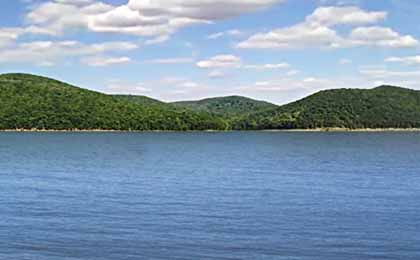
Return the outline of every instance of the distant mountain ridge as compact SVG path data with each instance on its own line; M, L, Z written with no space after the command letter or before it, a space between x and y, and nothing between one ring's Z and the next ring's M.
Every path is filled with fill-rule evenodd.
M170 131L205 130L248 130L342 128L350 129L369 128L420 128L420 91L391 86L383 86L372 89L337 89L322 91L286 105L281 106L240 96L233 96L181 102L167 103L144 96L122 95L109 95L76 87L53 79L27 74L2 74L0 78L0 129L91 130L128 130L144 131L153 130Z

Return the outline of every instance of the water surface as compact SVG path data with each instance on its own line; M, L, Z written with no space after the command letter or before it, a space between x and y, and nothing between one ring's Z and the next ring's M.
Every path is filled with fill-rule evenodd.
M0 133L0 259L61 260L191 259L359 259L420 259L420 133L282 133L249 132L245 133Z

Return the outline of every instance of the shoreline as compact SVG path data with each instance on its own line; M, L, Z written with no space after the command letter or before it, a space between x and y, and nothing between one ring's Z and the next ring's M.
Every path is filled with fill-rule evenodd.
M274 130L262 130L260 131L273 132L279 132L277 131L284 132L420 132L420 128L359 128L355 129L343 128L318 128L314 129L296 129Z
M291 133L295 132L297 133L301 132L302 133L306 132L313 133L325 133L329 132L333 133L370 132L374 133L377 132L420 132L420 128L361 128L357 129L341 128L317 128L315 129L276 129L254 130L189 130L185 131L165 130L147 130L143 131L139 130L115 130L93 129L69 129L65 130L45 129L6 129L0 130L0 133L197 133L195 132L202 133L218 133L241 132L286 132Z

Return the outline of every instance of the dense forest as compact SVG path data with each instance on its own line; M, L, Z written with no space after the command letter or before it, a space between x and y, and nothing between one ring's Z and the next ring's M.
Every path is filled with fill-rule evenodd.
M267 102L254 100L249 98L238 96L227 96L229 97L210 98L197 101L186 101L171 103L177 107L186 108L196 111L207 112L228 119L232 119L238 117L242 117L249 114L253 113L277 108L278 106Z
M48 129L61 130L82 129L87 130L91 129L114 130L216 130L224 130L229 127L225 121L208 113L189 111L181 109L175 110L170 105L155 103L151 106L150 101L143 103L136 98L124 96L112 96L79 88L54 80L37 76L22 74L5 74L0 76L0 129Z
M200 130L252 130L275 129L355 128L420 128L420 91L390 86L383 86L372 89L342 89L322 91L298 101L283 106L279 106L262 101L236 96L206 99L198 101L191 101L168 103L142 96L118 95L108 95L76 87L48 78L25 74L5 74L0 76L0 129L91 130L136 130L140 131L155 130L173 130L177 131Z
M411 90L392 86L383 86L372 89L342 89L322 91L301 100L270 110L255 113L235 121L233 127L235 129L304 129L327 128L346 128L350 129L367 128L420 128L420 91Z

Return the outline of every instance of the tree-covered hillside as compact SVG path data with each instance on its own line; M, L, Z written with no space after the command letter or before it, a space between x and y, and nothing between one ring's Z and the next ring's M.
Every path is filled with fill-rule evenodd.
M48 78L24 74L5 74L0 76L0 129L35 129L72 130L76 129L91 130L97 129L108 130L228 130L293 129L340 128L420 128L420 91L388 86L384 86L373 89L342 89L322 91L301 100L282 106L277 106L269 103L236 96L185 102L168 103L142 96L108 95L79 88Z
M241 116L249 115L250 113L254 113L259 111L263 111L277 108L277 106L273 104L263 101L254 100L249 98L238 96L227 96L229 97L210 98L197 101L187 101L171 103L177 107L185 108L196 111L201 111L210 113L214 115L220 116L227 119L232 119Z
M141 104L127 101L122 98L111 96L79 88L54 80L42 77L24 74L6 74L0 76L0 129L52 129L63 130L74 129L133 130L207 130L211 129L222 130L227 128L227 123L223 120L206 113L199 113L182 110L175 110L170 106L164 104L158 105Z
M271 110L253 114L235 121L233 124L233 129L302 129L325 128L416 128L420 128L420 91L411 90L392 86L382 86L371 90L353 89L342 89L322 91L296 102Z

